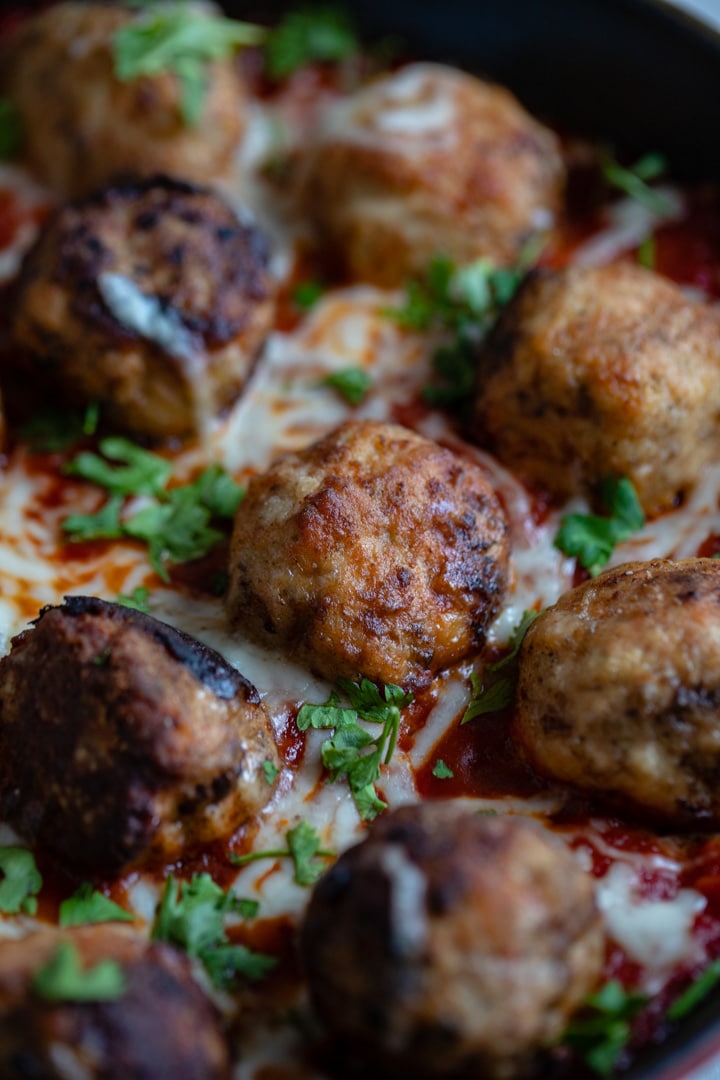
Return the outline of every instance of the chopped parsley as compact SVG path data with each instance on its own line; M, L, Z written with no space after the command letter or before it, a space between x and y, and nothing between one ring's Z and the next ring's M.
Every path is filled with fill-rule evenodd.
M269 973L277 964L276 958L256 952L244 946L231 943L226 935L225 920L229 913L252 919L258 912L257 902L238 898L220 888L207 873L195 874L189 882L179 882L171 875L167 878L162 898L157 910L152 932L153 940L165 941L177 946L202 963L216 989L230 989L237 983L239 976L257 980Z
M146 613L150 612L149 597L149 591L147 587L141 586L137 586L131 594L120 594L117 596L116 603L122 606Z
M630 167L621 166L614 158L610 157L605 161L602 167L603 176L607 183L620 190L655 214L664 215L673 209L673 202L664 194L655 190L649 186L651 182L660 178L667 170L667 159L659 153L647 153Z
M61 902L59 912L59 926L65 927L108 922L130 922L135 921L133 915L100 892L93 889L92 885L84 882L72 896Z
M65 469L70 475L78 475L105 488L112 496L97 513L71 515L63 521L62 528L71 542L128 537L147 543L151 565L162 579L168 581L166 562L185 562L202 557L225 535L212 524L214 520L232 518L244 493L219 464L211 465L192 483L168 489L171 467L164 458L144 450L125 439L113 438L100 442L100 450L104 457L91 453L79 454ZM148 496L144 504L130 516L124 515L125 499L139 494Z
M588 1017L573 1020L562 1037L562 1042L571 1047L582 1057L589 1067L602 1076L607 1076L612 1072L630 1038L632 1021L648 1002L643 994L625 991L619 981L613 980L585 1000Z
M332 388L351 405L356 406L361 403L372 384L372 378L361 368L351 366L330 374L321 381L322 385Z
M449 779L454 777L454 772L442 759L438 759L435 764L432 771L433 776L439 779Z
M17 156L22 142L22 126L19 114L13 102L4 97L0 97L0 160L10 160Z
M280 770L275 763L268 759L268 760L263 761L262 766L264 775L268 785L272 786L277 778Z
M667 1012L667 1018L674 1022L682 1019L696 1008L720 982L720 960L716 959L707 966L693 983L672 1003Z
M653 235L649 235L640 244L637 251L637 261L639 265L651 270L655 268L656 251L655 246L655 240Z
M321 750L322 762L333 782L342 775L346 776L361 818L371 820L386 808L386 803L378 796L374 785L380 777L381 765L388 764L392 757L397 741L402 708L410 704L414 698L393 683L386 685L382 694L370 680L364 678L359 684L348 680L340 680L338 684L349 700L349 705L340 705L338 696L333 693L328 701L323 705L304 704L297 715L297 727L302 731L309 729L334 729L334 734L323 743ZM358 723L359 719L383 726L376 737Z
M42 887L43 879L37 867L33 854L25 848L10 846L0 847L0 870L3 876L0 882L0 912L7 914L23 913L34 916L37 911L37 895Z
M511 299L537 253L534 249L513 268L497 268L487 259L481 258L459 269L446 256L432 259L424 278L408 283L403 306L385 312L401 326L417 331L436 330L452 335L452 340L436 349L432 362L437 384L425 387L423 396L431 405L452 406L468 400L474 388L477 345L487 333L501 310Z
M323 294L324 290L324 286L319 282L315 281L306 281L297 285L292 294L292 298L295 305L303 311L309 311L316 304Z
M119 29L113 37L113 53L116 77L122 81L130 81L142 76L153 76L165 72L172 72L179 81L181 93L180 110L186 126L196 126L201 120L208 87L208 64L226 59L243 46L259 44L266 38L266 31L260 27L231 19L187 3L155 3L150 5L135 19Z
M32 981L33 990L41 997L50 1001L98 1002L116 1000L124 994L126 987L125 975L120 965L115 960L105 959L92 968L82 968L76 948L70 941L62 941L47 964L36 971Z
M514 698L517 679L517 656L528 629L540 613L533 610L526 610L520 621L513 630L510 639L510 652L499 661L485 665L482 678L476 672L471 675L472 694L470 702L464 713L461 726L481 715L499 711L511 705ZM499 672L503 672L500 678L492 678L486 682L485 673L495 676Z
M360 48L358 39L349 17L343 10L335 7L322 7L291 12L268 34L265 47L266 69L271 78L281 81L311 62L338 62L356 54Z
M601 502L608 512L607 516L576 514L565 515L561 522L560 528L554 542L556 547L567 555L575 556L581 564L594 578L608 562L617 544L625 541L642 528L645 522L644 514L631 481L626 478L605 480L601 487Z
M81 439L95 434L99 419L99 405L93 401L84 411L70 410L61 411L53 410L39 412L32 416L20 429L21 436L28 442L30 450L34 452L55 452L64 450L76 443Z
M303 886L312 886L325 870L324 860L336 857L334 852L324 849L318 832L305 820L286 832L287 847L279 849L268 849L241 855L230 854L229 858L233 865L243 866L255 861L266 859L292 858L294 867L294 878L297 884Z

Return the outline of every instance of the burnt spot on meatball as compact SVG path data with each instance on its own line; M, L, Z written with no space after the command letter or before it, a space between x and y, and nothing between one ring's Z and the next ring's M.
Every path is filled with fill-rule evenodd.
M30 1077L46 1080L66 1080L70 1076L81 1076L86 1080L146 1080L150 1077L172 1076L174 1080L228 1080L231 1074L228 1049L218 1013L194 979L186 956L166 945L146 942L130 929L103 925L61 931L45 929L20 940L5 943L0 958L0 1070L5 1080L26 1080ZM73 947L82 969L91 969L108 960L119 965L124 979L124 991L116 1000L79 1002L46 1000L33 989L33 977L51 961L62 943Z
M171 178L158 176L142 181L128 181L61 208L46 224L33 248L26 257L17 286L13 333L15 341L31 354L22 361L46 391L59 391L74 404L99 399L108 418L120 427L159 439L193 434L238 396L273 320L274 286L268 271L269 251L264 235L213 192Z
M94 598L71 597L62 606L45 608L33 627L13 640L11 652L0 663L0 814L30 842L41 843L67 867L97 875L114 875L136 866L167 862L208 842L227 835L259 811L271 795L262 763L278 761L268 716L254 688L216 652L148 615Z
M509 530L502 508L480 468L404 428L370 421L346 424L305 450L279 458L265 474L252 479L235 523L231 548L228 608L232 622L267 645L285 648L330 679L367 677L381 682L420 687L435 673L480 649L487 626L501 606L508 574Z
M315 1009L330 1033L352 1053L393 1075L463 1077L476 1075L498 1080L529 1075L539 1055L561 1033L571 1015L600 977L604 953L604 935L590 880L563 845L531 823L513 818L480 816L456 804L437 802L402 808L380 819L364 842L344 854L316 886L300 933L301 952Z
M596 499L606 477L627 477L633 484L646 514L654 514L672 507L720 451L720 396L716 391L720 354L720 313L710 305L689 300L678 286L643 268L626 263L604 267L536 271L530 274L503 314L479 352L474 416L468 428L468 437L492 449L501 461L522 477L561 499L582 493Z
M531 236L551 229L562 202L564 167L555 135L528 115L511 93L453 68L437 64L416 63L378 79L327 110L294 161L296 199L305 219L314 225L319 243L328 257L354 278L392 287L425 272L432 258L442 253L461 265L483 256L503 265L514 263Z
M144 15L120 3L81 3L69 1L54 5L24 22L7 44L0 67L0 89L12 101L22 121L24 159L37 176L64 196L82 195L127 173L144 176L164 171L201 182L214 183L232 175L233 159L246 124L245 91L232 56L206 65L203 113L199 124L189 126L182 117L182 80L170 69L124 81L115 75L114 36ZM195 17L204 17L200 5Z
M720 564L713 559L693 559L629 563L610 570L568 593L538 617L528 631L520 650L514 737L537 772L609 801L615 809L672 828L718 827L720 815Z

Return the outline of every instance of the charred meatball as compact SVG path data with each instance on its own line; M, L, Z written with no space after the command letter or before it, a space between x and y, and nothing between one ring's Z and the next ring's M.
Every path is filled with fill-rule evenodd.
M492 447L503 462L530 481L561 497L595 492L603 478L626 476L632 481L645 511L652 514L672 506L679 493L693 484L703 467L720 453L720 310L688 300L678 286L638 266L622 264L605 267L543 271L532 275L508 307L479 357L475 419L471 437Z
M532 234L550 227L561 200L564 172L555 136L531 118L508 91L449 67L428 63L410 65L375 82L328 110L297 162L298 199L304 213L315 226L323 246L353 277L395 287L411 276L422 274L433 257L443 253L460 265L483 255L500 264L513 263Z
M531 823L511 818L485 818L455 804L438 802L406 807L382 818L365 841L343 855L315 888L301 933L301 949L313 1003L329 1031L358 1054L387 1066L392 1076L509 1078L525 1075L539 1050L557 1038L602 971L605 939L594 901L592 883L565 847Z
M212 192L158 176L147 181L110 188L63 208L49 221L25 261L19 283L13 330L15 342L30 352L30 375L46 389L57 388L73 404L98 400L114 426L159 439L201 432L211 417L237 398L274 316L273 290L267 268L268 253L264 237L253 225L241 222L233 209Z
M571 591L538 617L528 631L520 651L515 736L537 772L604 796L671 826L720 825L720 565L716 560L698 559L629 563L611 570Z
M284 646L329 679L367 677L381 682L420 685L436 672L476 651L482 642L485 629L500 607L507 578L508 524L492 489L478 466L401 427L368 421L346 424L302 452L281 456L265 474L252 479L235 523L230 560L229 612L232 620L265 644Z
M263 773L263 761L278 762L268 717L255 689L214 651L148 615L94 598L68 597L62 606L43 609L34 627L13 639L11 652L0 661L0 814L29 842L40 841L66 865L98 875L111 875L141 864L171 861L182 853L229 833L261 809L271 793Z
M216 1010L195 982L185 957L165 944L148 944L130 929L104 925L61 931L45 929L21 940L3 943L0 953L0 1071L5 1080L68 1080L69 1076L90 1080L144 1080L167 1077L177 1080L228 1080L230 1074L228 1051ZM120 966L125 990L116 1000L82 1002L47 999L35 988L35 979L58 954L58 948L73 949L82 969L91 969L108 960Z
M64 196L84 194L122 174L147 175L164 171L198 181L214 181L228 176L245 124L245 95L232 58L207 65L205 74L206 92L199 122L187 123L182 114L182 81L170 70L121 81L116 74L113 43L116 35L151 18L119 4L61 3L27 21L9 44L0 75L3 93L12 100L23 126L25 159L38 176ZM204 16L201 7L196 9L198 20Z

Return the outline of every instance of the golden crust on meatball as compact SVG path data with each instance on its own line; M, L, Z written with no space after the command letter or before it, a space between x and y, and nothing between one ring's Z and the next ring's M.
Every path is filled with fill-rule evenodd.
M629 477L647 514L667 509L720 451L720 312L709 305L688 300L678 286L641 267L626 263L598 268L575 268L534 273L516 295L482 349L478 362L475 414L469 437L492 448L501 461L531 482L560 497L593 492L605 477Z
M157 177L108 188L59 210L46 225L25 259L18 284L13 329L15 342L31 353L21 361L40 385L60 391L73 404L99 401L104 415L116 426L157 439L181 437L203 430L212 416L233 402L242 389L274 316L274 287L268 271L268 251L264 235L253 225L239 221L236 211L211 191L166 178Z
M551 226L561 202L564 172L555 136L528 115L509 91L449 67L428 63L410 65L367 86L348 100L332 106L305 147L297 164L299 204L316 229L324 249L353 277L392 287L424 272L433 256L446 255L460 265L484 255L499 264L514 263L530 236Z
M402 808L380 819L364 842L344 854L315 887L301 932L301 951L313 1003L328 1030L360 1057L386 1065L391 1076L509 1078L529 1075L537 1053L557 1039L602 972L605 934L594 902L593 883L562 844L528 821L505 817L486 818L453 803L431 802Z
M303 451L279 458L266 473L252 479L235 521L231 547L228 610L234 623L267 645L284 647L329 679L366 677L386 683L418 685L440 670L479 649L485 629L499 609L507 580L508 526L495 494L478 466L399 426L368 421L346 424Z
M181 83L174 73L166 71L121 82L115 74L112 46L115 33L143 16L119 4L60 3L26 22L9 43L0 76L3 93L12 100L22 122L24 158L38 176L64 196L76 196L90 191L124 174L145 175L164 172L208 183L228 176L244 127L244 91L231 59L208 64L206 75L207 90L200 122L192 127L184 122L181 110Z
M534 621L521 647L514 735L533 767L542 774L608 798L636 813L675 827L720 825L720 796L717 780L720 769L720 563L708 558L627 563L609 571L571 591Z
M31 843L41 842L68 867L106 876L148 863L166 863L215 839L227 836L262 809L271 794L262 763L278 761L268 715L255 689L218 654L201 643L145 614L94 598L68 596L62 606L44 609L33 628L13 639L11 652L0 661L0 815Z
M172 1076L174 1080L228 1080L230 1073L229 1054L217 1011L195 981L187 958L175 949L161 943L149 943L128 927L97 925L64 930L44 929L17 941L5 941L0 952L0 1072L5 1080L22 1080L30 1076L53 1080L81 1077L85 1080L144 1080L148 1077ZM117 999L85 1002L48 999L33 989L33 978L53 960L61 946L72 948L83 971L108 960L120 966L125 990Z

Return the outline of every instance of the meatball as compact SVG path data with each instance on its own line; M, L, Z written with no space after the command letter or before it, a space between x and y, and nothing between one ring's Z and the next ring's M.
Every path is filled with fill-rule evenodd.
M13 639L11 652L0 661L0 815L30 842L40 841L66 866L97 875L114 875L143 863L167 863L202 844L227 835L261 809L271 794L263 772L263 761L278 762L268 716L255 689L214 651L148 615L94 598L68 596L62 606L43 609L33 628Z
M606 797L647 817L676 827L720 824L720 564L712 558L629 563L611 570L571 591L538 617L528 631L521 648L514 735L533 766L539 773Z
M329 679L366 677L380 682L420 686L435 673L479 649L485 629L500 607L507 580L508 526L495 494L478 466L399 426L367 421L346 424L303 451L280 457L265 474L252 479L236 519L231 546L228 605L231 620L266 645L282 645Z
M469 437L492 447L501 461L533 483L560 497L594 492L605 477L629 477L647 514L666 510L720 452L720 310L688 300L678 286L632 263L601 267L535 272L517 293L479 355L474 425Z
M369 85L328 111L296 161L299 204L328 252L352 277L394 287L410 276L423 274L432 258L442 253L461 265L483 255L500 264L514 263L529 238L539 230L548 230L561 203L564 171L555 136L531 118L508 91L443 65L423 63L408 66Z
M193 978L186 957L167 945L146 942L129 929L105 925L62 931L46 929L18 941L4 942L0 954L0 1071L5 1080L68 1080L69 1076L90 1080L146 1080L150 1077L171 1077L175 1080L227 1080L231 1076L227 1048L217 1012ZM45 999L33 986L35 976L53 960L60 947L73 948L82 969L91 969L108 960L119 965L126 985L123 994L115 1000L82 1002Z
M273 290L268 270L268 252L263 235L212 192L164 177L105 189L84 200L63 207L47 224L25 260L18 285L13 330L15 342L31 352L23 367L45 391L59 391L74 405L98 399L107 417L115 426L158 439L201 433L213 415L234 401L248 377L255 355L271 326L274 312Z
M571 1015L600 977L604 957L604 935L590 880L563 845L530 822L505 817L485 818L455 804L434 802L402 808L382 818L365 841L344 854L316 886L301 930L300 945L314 1006L327 1028L354 1052L390 1068L392 1076L451 1077L479 1076L494 1080L526 1075L539 1050L559 1037Z
M119 4L61 3L27 21L9 44L1 68L2 93L11 99L19 114L24 134L24 154L28 164L40 178L64 196L84 194L122 174L149 175L161 171L208 183L228 176L245 124L244 91L232 59L214 62L205 69L206 93L199 123L186 124L181 110L182 84L175 72L166 71L122 81L116 76L112 45L116 35L131 24L149 18Z

